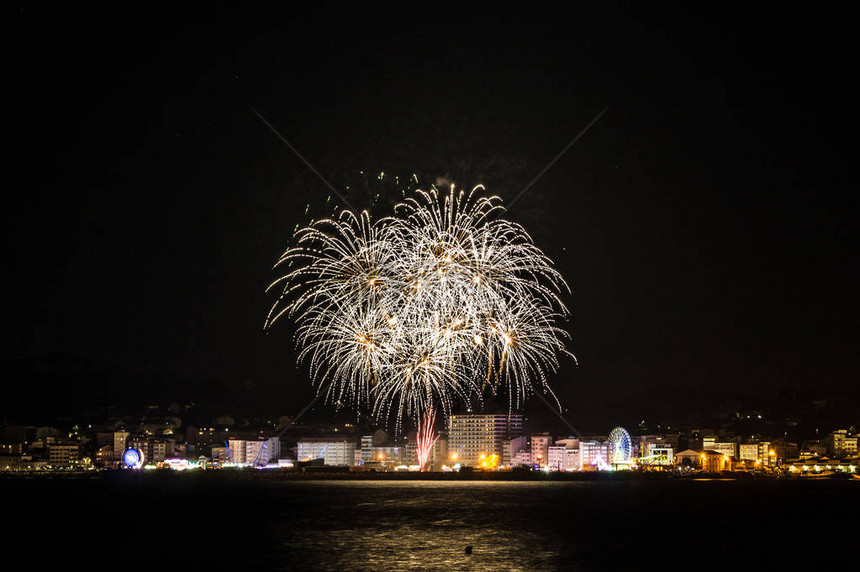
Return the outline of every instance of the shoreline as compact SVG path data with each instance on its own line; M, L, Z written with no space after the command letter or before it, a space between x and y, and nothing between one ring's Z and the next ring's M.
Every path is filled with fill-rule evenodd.
M822 480L809 478L780 478L775 475L730 472L680 474L672 472L583 472L501 471L443 472L439 471L417 472L367 472L326 470L322 471L234 469L217 469L182 471L164 469L145 471L122 469L110 469L91 471L53 471L7 472L0 473L0 480L91 480L114 481L137 480L167 480L188 479L212 481L222 480L261 481L381 481L416 482L420 481L451 482L619 482L717 480L745 481L762 480Z

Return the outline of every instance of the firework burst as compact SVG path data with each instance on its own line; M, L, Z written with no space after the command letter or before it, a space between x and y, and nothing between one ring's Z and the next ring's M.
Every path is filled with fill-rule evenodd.
M447 418L457 403L479 402L486 393L507 394L510 410L517 409L536 388L550 392L546 376L559 368L558 355L572 355L565 349L566 333L558 324L569 314L559 295L570 290L558 271L521 226L503 218L504 210L498 197L482 197L483 186L477 186L469 193L452 188L447 192L419 190L395 207L394 215L373 221L367 212L342 211L338 217L315 222L297 233L296 245L285 252L274 266L281 275L268 287L282 292L266 317L266 329L285 316L295 321L299 361L308 363L314 384L333 402L348 405L381 421L394 419L399 432L403 418L411 418L424 429L438 407Z

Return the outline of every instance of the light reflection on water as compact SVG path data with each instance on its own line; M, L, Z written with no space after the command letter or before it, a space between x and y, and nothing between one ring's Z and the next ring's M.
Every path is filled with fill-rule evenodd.
M289 486L305 489L297 520L291 519L281 532L281 546L292 566L306 565L315 570L500 570L538 570L575 569L570 566L561 567L559 546L571 541L557 537L556 527L547 527L542 521L555 515L541 515L529 501L532 496L546 497L546 493L561 488L587 488L589 483L494 483L384 482L372 481L331 484L325 482L293 483ZM325 509L318 513L312 510L315 498L323 501ZM471 554L466 553L466 546L472 546Z
M678 570L825 569L828 555L808 548L808 538L825 531L832 546L855 546L857 527L837 525L860 512L860 481L828 481L804 479L793 481L704 481L640 478L593 481L496 482L476 481L309 481L240 478L239 473L153 474L121 472L96 479L7 478L0 482L4 502L22 501L21 509L8 508L12 528L7 544L22 554L43 554L46 526L58 532L49 536L52 554L77 554L98 539L99 563L121 563L122 569L151 570L155 561L172 570L236 570L367 571L374 570L533 571ZM724 552L703 548L719 546L730 554L751 543L757 548L739 561L714 556Z
M860 509L860 483L844 482L819 483L820 487L795 482L657 480L632 479L623 481L581 482L397 482L376 481L279 483L272 491L279 502L292 499L279 515L270 515L272 526L268 531L278 568L286 570L372 570L537 571L672 570L676 569L725 570L724 558L702 558L702 548L719 539L757 539L758 550L744 556L744 569L798 565L806 554L779 540L797 536L799 523L819 522ZM848 527L829 532L850 544L851 538ZM465 553L467 544L473 547L471 556Z

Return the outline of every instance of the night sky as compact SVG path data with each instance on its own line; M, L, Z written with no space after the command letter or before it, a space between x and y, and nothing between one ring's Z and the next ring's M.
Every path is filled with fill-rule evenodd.
M510 201L605 107L608 111L513 207L508 216L525 226L571 284L571 347L581 365L566 361L551 382L575 426L601 426L727 402L758 408L792 396L854 395L860 369L857 323L856 44L844 15L818 8L736 6L654 7L644 4L601 9L502 11L497 6L380 10L369 4L341 8L310 2L286 12L198 11L130 5L110 10L4 8L6 173L2 229L6 308L1 353L4 382L1 417L26 423L99 405L181 401L224 403L261 414L296 414L314 394L305 372L296 368L289 326L263 333L262 322L274 298L265 293L276 257L288 246L294 227L326 212L338 199L253 113L255 108L339 190L351 185L350 200L365 208L367 195L382 192L376 215L391 198L371 174L451 178L464 188L479 183ZM549 415L539 402L526 412Z

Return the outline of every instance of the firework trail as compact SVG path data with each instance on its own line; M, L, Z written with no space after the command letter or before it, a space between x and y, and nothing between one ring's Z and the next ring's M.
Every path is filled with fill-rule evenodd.
M439 436L434 430L435 420L435 409L431 408L423 417L418 424L416 440L417 444L417 457L420 469L422 471L426 470L430 453Z
M498 197L483 197L481 185L467 193L452 186L448 192L418 190L395 207L393 215L373 222L366 211L357 215L345 209L335 218L318 221L298 231L296 243L281 256L274 268L281 273L268 290L281 290L266 319L266 329L285 316L295 321L299 361L309 364L312 380L331 402L348 405L381 421L395 420L398 432L405 417L431 430L437 407L447 418L456 404L480 400L487 393L507 395L510 410L520 408L524 400L537 389L552 393L545 379L559 368L558 355L572 355L564 348L568 335L558 324L569 314L559 295L570 290L555 266L520 225L503 219L504 210Z

